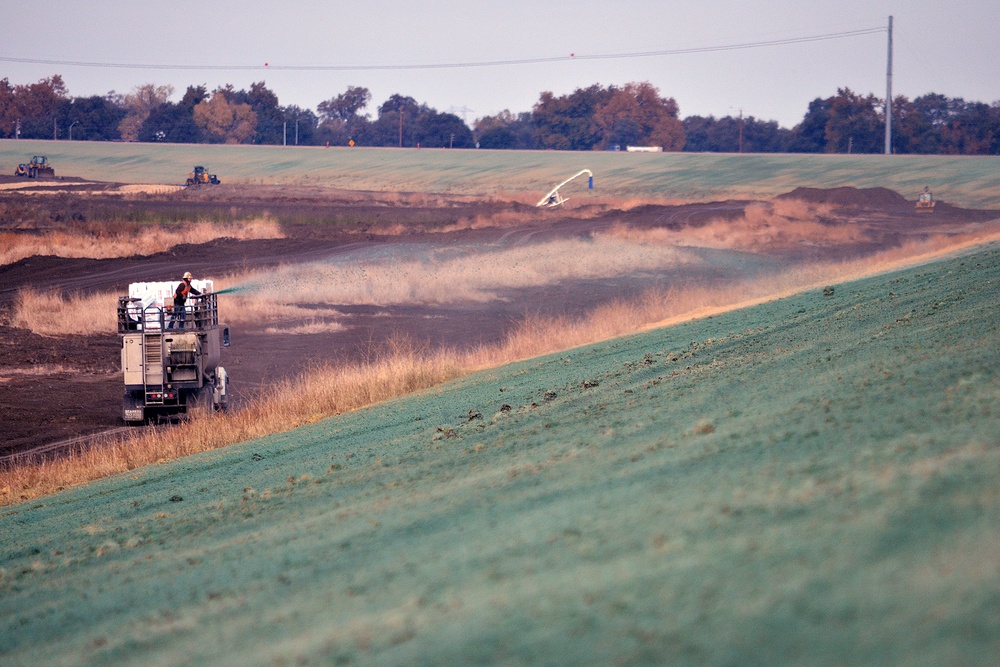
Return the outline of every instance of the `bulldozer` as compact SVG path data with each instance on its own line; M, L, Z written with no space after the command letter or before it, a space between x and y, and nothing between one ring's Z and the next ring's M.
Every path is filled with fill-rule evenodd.
M221 183L216 174L209 174L204 166L195 166L192 172L190 172L186 182L186 186L209 184L216 185Z
M216 294L211 280L195 280L191 282L202 295L190 297L183 313L171 312L175 282L131 283L128 295L118 297L118 330L122 341L121 364L124 382L123 421L130 425L181 419L193 409L224 410L229 406L229 375L220 363L222 348L230 346L229 326L219 323Z
M923 191L918 197L915 208L916 212L933 213L935 206L935 202L932 194L926 186Z
M33 156L30 162L19 164L14 173L16 177L39 178L54 178L55 174L54 169L48 164L46 156Z

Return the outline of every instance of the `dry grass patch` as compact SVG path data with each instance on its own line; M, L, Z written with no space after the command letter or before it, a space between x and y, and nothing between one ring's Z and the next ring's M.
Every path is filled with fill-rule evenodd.
M0 232L0 265L12 263L31 256L56 256L60 257L102 259L156 254L182 244L202 244L221 238L250 239L271 239L284 237L279 224L272 219L260 218L228 224L204 222L184 223L176 225L110 225L91 223L72 230L61 230L32 234Z
M747 205L742 215L735 220L714 220L702 226L673 230L665 228L639 229L620 223L606 231L595 233L596 238L618 238L640 243L741 250L760 252L788 249L804 245L831 246L858 243L865 239L863 230L853 225L824 224L822 220L832 215L834 206L794 200L778 200L766 203L756 202Z
M469 351L419 349L402 340L393 340L385 352L365 362L317 368L262 392L261 397L250 406L224 414L195 413L190 420L174 428L148 431L111 440L52 462L17 464L0 471L0 504L10 504L127 470L296 428L304 424L443 383L472 372L621 335L770 300L832 282L855 279L943 257L980 242L1000 240L1000 231L985 235L934 239L855 261L817 266L759 280L736 281L722 287L648 292L634 300L614 302L596 309L583 318L528 317L500 346L486 346Z
M465 373L460 356L451 351L427 352L397 340L385 353L372 361L332 367L321 367L271 388L246 408L221 414L194 412L189 420L173 428L152 430L107 439L89 448L77 450L62 459L37 463L14 464L0 471L0 504L9 504L110 475L287 430L330 416L442 383Z
M19 290L9 324L14 327L27 329L36 334L50 336L72 334L84 334L109 333L117 331L117 295L107 293L88 295L72 294L66 295L55 292L43 292L30 288Z

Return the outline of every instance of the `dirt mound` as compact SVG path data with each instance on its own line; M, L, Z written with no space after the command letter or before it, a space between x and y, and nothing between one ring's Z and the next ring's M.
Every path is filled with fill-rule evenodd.
M874 188L857 188L845 186L831 189L800 187L788 193L777 196L775 199L791 199L804 201L812 203L827 203L840 206L864 208L890 208L898 206L906 206L910 204L902 195L890 189L878 187Z

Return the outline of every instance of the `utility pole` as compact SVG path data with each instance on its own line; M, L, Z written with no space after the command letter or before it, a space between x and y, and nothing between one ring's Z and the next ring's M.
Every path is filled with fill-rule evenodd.
M739 153L742 154L743 152L743 113L741 108L739 111Z
M403 112L402 107L400 107L399 112L399 147L402 148L402 134Z
M887 87L885 107L886 112L885 135L885 147L884 151L886 155L890 155L892 151L891 141L892 121L892 67L893 45L893 18L890 14L888 18L888 45L887 68Z

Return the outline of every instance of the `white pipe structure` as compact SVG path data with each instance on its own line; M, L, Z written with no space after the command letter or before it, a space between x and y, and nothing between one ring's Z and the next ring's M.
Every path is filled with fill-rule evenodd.
M563 198L559 193L559 189L580 176L586 174L590 177L590 188L592 184L593 173L588 169L583 169L556 186L537 203L535 207L555 207L561 205L566 202L569 198Z

